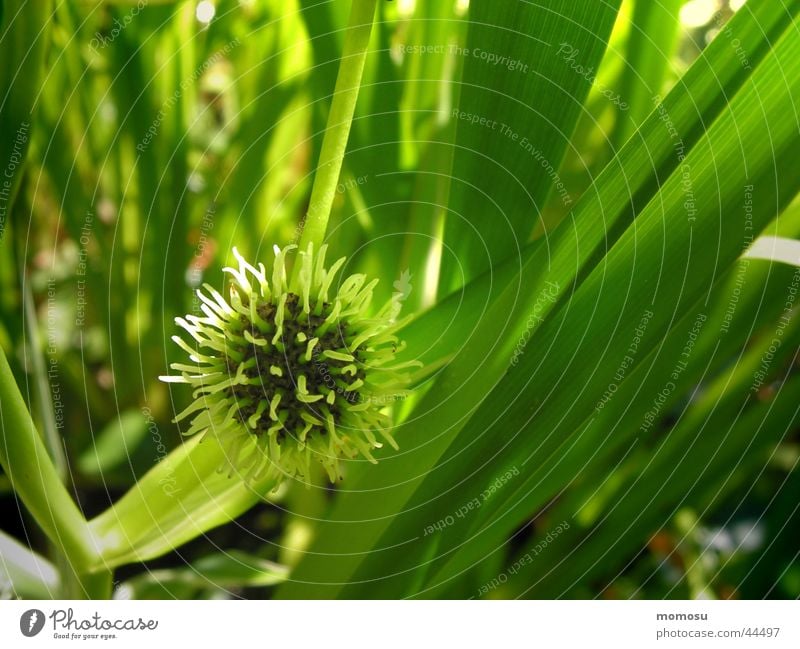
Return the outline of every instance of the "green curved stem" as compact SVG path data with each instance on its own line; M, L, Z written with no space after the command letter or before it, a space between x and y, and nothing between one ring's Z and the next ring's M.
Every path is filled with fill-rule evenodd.
M29 414L4 353L0 349L0 463L9 478L16 493L59 552L64 556L74 574L79 577L89 572L97 558L93 540L87 522L59 478L58 473Z
M344 41L344 45L332 102L313 185L309 208L305 218L299 247L305 250L310 243L317 249L323 242L340 173L359 91L375 14L376 0L353 0Z
M248 485L238 477L231 477L218 469L227 460L223 449L212 438L204 439L198 435L181 445L163 458L118 501L88 524L99 547L96 568L110 568L129 563L145 561L167 553L213 528L230 522L264 499L274 485L274 480L264 479Z

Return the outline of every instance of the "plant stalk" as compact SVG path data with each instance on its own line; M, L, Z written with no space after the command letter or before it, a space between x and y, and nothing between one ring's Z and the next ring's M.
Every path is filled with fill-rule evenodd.
M89 572L96 559L96 553L87 522L59 478L58 473L31 418L4 353L0 349L0 463L9 478L16 493L59 552L63 554L75 575L82 575Z
M274 486L272 479L262 479L252 484L245 483L241 478L218 469L226 460L225 452L215 440L198 435L184 443L163 458L120 499L111 507L90 522L93 538L97 539L98 555L94 568L98 570L156 558L179 547L213 528L230 522L261 501Z
M359 91L375 14L377 0L353 0L334 92L311 194L309 208L304 220L299 246L303 251L312 243L315 250L320 247L324 239L348 140ZM295 274L300 271L296 265Z

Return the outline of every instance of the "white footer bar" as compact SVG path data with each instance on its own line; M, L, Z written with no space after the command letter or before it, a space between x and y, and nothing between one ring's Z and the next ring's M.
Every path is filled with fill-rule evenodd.
M400 602L342 601L192 601L32 602L0 601L0 647L88 646L131 647L165 646L169 643L185 643L176 647L214 647L233 649L255 647L342 648L351 649L385 647L503 647L565 646L634 647L800 647L800 603L793 601L639 601L617 602L595 601L404 601Z

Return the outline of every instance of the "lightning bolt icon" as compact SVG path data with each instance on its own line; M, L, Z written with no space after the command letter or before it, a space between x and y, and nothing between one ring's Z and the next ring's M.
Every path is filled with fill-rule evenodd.
M29 631L33 631L32 630L37 621L38 617L37 612L36 613L35 611L31 613L29 620Z

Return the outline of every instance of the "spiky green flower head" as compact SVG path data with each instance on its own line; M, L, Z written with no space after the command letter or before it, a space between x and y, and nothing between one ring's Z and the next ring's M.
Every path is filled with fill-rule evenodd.
M344 258L325 268L326 246L298 251L294 245L281 249L276 246L270 279L263 264L253 267L234 249L239 268L224 268L230 279L227 299L207 283L197 292L203 314L176 318L176 323L192 336L192 345L175 335L172 339L188 353L192 364L174 363L170 367L181 375L160 378L166 381L192 385L194 402L176 417L176 422L192 417L187 434L213 435L225 451L229 472L238 474L250 481L260 479L308 478L312 462L321 462L332 481L341 477L340 459L361 456L374 463L373 450L382 446L379 437L398 449L390 431L391 422L387 406L406 395L407 377L398 372L402 367L393 360L402 345L395 335L402 294L396 294L376 313L370 308L377 281L358 273L336 283ZM298 270L289 282L286 264L288 254L294 254Z

